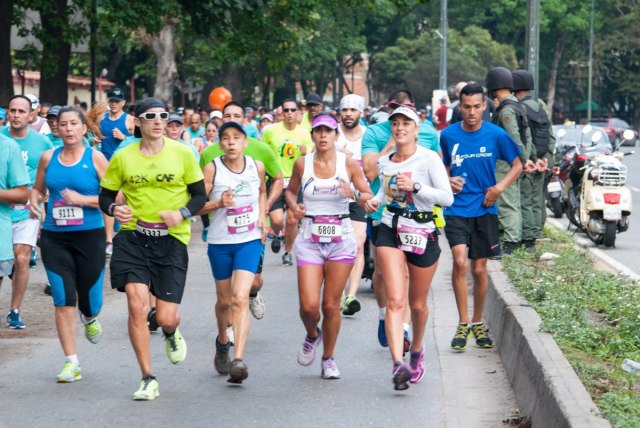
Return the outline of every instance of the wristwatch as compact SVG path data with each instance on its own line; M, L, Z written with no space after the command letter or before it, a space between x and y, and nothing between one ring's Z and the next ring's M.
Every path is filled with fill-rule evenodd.
M179 209L179 210L184 219L187 219L191 217L192 215L188 208L184 207L182 208Z
M413 185L413 193L416 194L420 191L422 186L421 185L419 182L415 182Z

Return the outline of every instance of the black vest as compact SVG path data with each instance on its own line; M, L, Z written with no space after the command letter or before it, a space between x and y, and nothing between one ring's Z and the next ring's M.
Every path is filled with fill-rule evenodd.
M545 111L540 104L537 112L531 108L528 104L523 102L522 104L525 108L533 142L536 148L537 156L539 158L543 157L548 150L550 139L549 126L550 126L548 117Z

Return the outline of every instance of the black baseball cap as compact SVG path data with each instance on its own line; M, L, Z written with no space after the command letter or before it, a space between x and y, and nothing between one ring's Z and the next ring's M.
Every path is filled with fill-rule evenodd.
M246 137L246 132L241 124L231 121L232 122L227 122L223 124L222 125L219 129L218 133L221 138L225 130L232 127L237 129L243 133Z
M306 105L318 105L322 104L322 101L320 96L316 93L309 93L306 98Z
M107 92L107 98L110 100L114 99L120 101L125 99L124 93L123 92L120 88L114 87Z

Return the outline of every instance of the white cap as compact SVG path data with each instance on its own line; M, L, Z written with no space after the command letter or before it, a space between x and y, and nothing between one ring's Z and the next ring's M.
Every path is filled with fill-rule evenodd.
M340 105L340 109L352 108L358 110L363 113L364 109L364 98L358 95L354 94L350 94L345 96L341 100Z
M211 112L209 118L211 119L215 118L222 119L223 116L221 111L217 110L215 110Z
M32 94L27 94L25 95L31 102L31 106L32 110L34 110L38 108L40 104L38 97Z
M418 115L415 110L409 107L405 106L401 106L397 108L393 111L393 112L389 117L390 122L392 120L394 116L399 115L403 115L414 121L419 127L420 123L420 120Z

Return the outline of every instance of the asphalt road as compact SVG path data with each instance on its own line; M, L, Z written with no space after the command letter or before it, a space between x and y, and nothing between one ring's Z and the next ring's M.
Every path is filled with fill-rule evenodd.
M401 393L394 391L391 382L391 365L388 350L379 346L376 338L377 307L368 282L362 282L359 293L364 309L353 317L344 317L335 356L343 378L329 381L321 379L319 361L308 367L298 366L296 356L305 332L299 319L295 268L281 266L279 257L267 251L264 294L267 305L265 318L259 321L253 320L245 361L249 368L249 378L240 386L232 385L214 371L212 364L216 328L214 318L215 291L204 244L199 239L199 223L195 223L190 252L190 265L187 288L181 309L182 321L181 330L188 344L188 357L182 365L174 366L167 361L161 334L152 334L152 360L160 385L160 396L152 402L133 402L130 397L140 381L140 373L128 339L126 300L123 294L111 290L107 280L105 286L105 303L100 318L104 332L104 342L94 346L85 340L80 325L78 343L83 379L73 384L56 384L55 377L62 367L64 359L53 325L53 310L50 299L41 292L45 280L41 262L32 272L32 278L23 311L27 329L20 331L9 330L3 320L0 332L0 427L116 426L247 427L379 427L402 426L451 427L504 427L502 420L514 414L517 406L496 350L480 350L471 345L464 354L450 352L449 344L457 323L457 314L450 285L450 255L445 248L430 296L431 313L426 338L427 375L422 382ZM6 314L10 289L6 284L0 291L0 312Z

